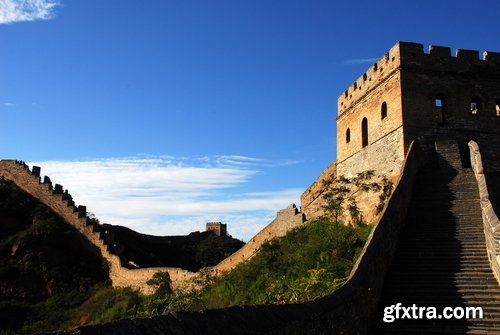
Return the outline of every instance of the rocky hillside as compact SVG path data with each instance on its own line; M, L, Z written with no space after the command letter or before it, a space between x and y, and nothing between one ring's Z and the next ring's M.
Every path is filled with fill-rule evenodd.
M239 249L245 244L241 241L228 236L218 236L211 232L194 232L186 236L156 236L141 234L125 227L105 224L103 226L107 233L107 238L111 238L115 246L112 252L118 255L123 266L132 268L137 267L141 268L154 267L176 267L195 272L204 267L213 266Z
M64 309L81 302L92 287L105 282L108 277L107 269L93 247L72 227L64 222L46 207L32 197L21 191L12 183L0 182L0 331L4 329L17 329L26 323L35 323L44 318L42 304L50 299L54 300L53 307Z
M0 331L29 332L48 330L67 325L68 320L76 318L69 312L81 305L100 288L110 286L107 266L99 255L99 251L76 230L39 201L21 190L13 183L0 180ZM159 237L141 234L124 227L104 225L108 233L105 238L114 238L115 252L120 255L122 263L142 267L161 266L182 267L193 271L205 266L216 264L229 254L241 247L244 243L230 237L219 237L210 232L196 232L187 236Z

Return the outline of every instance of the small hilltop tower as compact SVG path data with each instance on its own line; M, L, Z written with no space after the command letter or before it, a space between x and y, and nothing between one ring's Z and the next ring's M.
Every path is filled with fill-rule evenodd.
M220 222L209 222L207 223L206 224L206 231L212 231L218 236L227 236L227 224L224 224Z

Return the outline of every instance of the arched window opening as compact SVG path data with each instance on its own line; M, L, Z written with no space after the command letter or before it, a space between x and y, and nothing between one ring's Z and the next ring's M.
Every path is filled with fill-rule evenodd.
M474 115L477 114L480 108L480 100L478 97L474 97L471 99L470 106L470 113Z
M350 130L351 129L347 128L346 133L346 143L349 143L350 141Z
M500 99L497 99L496 104L496 116L499 117L500 117Z
M368 144L368 122L366 117L364 118L363 118L361 126L362 130L362 146L363 148L367 146Z
M387 117L387 103L384 101L381 106L381 119L383 119Z
M437 125L443 125L444 123L444 100L442 94L438 94L435 98L435 120Z
M441 99L438 95L435 100L435 107L438 108L442 108L443 104L442 101L442 97Z

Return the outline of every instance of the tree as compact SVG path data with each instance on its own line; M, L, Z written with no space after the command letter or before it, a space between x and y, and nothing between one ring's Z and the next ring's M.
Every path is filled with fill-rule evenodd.
M356 196L363 192L377 192L382 190L383 192L379 198L382 204L377 204L377 211L380 212L383 204L389 195L392 188L392 183L385 177L381 177L383 181L379 182L372 181L375 176L374 170L369 170L358 173L355 177L348 178L344 176L340 176L335 179L322 180L327 190L322 197L327 201L323 208L333 218L334 222L338 223L345 209L347 209L354 223L358 225L362 223L362 216L357 204Z

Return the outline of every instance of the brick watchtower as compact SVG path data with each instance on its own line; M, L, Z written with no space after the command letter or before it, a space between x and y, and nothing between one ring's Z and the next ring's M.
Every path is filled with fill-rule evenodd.
M338 97L337 138L337 174L354 174L362 170L372 169L389 176L398 174L409 145L414 139L418 138L427 155L427 161L431 163L434 142L437 136L444 134L454 137L466 156L466 143L473 138L482 148L486 168L500 172L500 82L500 53L492 52L484 52L481 60L478 51L458 49L454 57L449 47L430 46L429 53L424 53L422 44L403 42L398 42L343 93Z
M412 141L418 139L424 155L421 163L432 169L436 166L435 144L437 139L449 138L458 144L461 156L461 162L465 167L469 162L467 142L473 139L480 145L485 173L500 175L500 52L484 52L481 59L478 51L458 49L453 57L449 47L431 46L426 54L421 43L398 42L338 97L337 134L337 158L301 196L301 206L309 219L322 215L324 186L322 180L342 175L350 176L365 170L375 170L377 175L383 175L395 181L399 175L405 156ZM378 194L369 194L358 200L363 216L370 222L375 216L374 206L378 201Z

